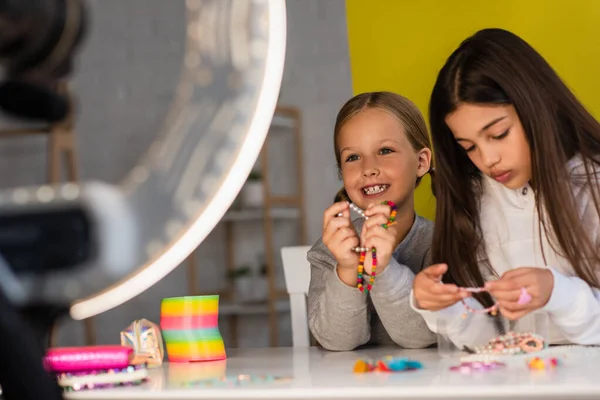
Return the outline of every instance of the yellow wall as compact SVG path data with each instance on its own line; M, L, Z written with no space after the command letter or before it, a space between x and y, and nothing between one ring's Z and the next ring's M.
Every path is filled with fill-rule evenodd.
M600 115L600 0L506 0L498 2L466 0L346 0L349 44L354 93L381 90L395 91L409 98L417 104L426 117L429 96L437 73L450 53L466 38L480 28L497 27L507 29L522 37L541 53L596 116ZM435 203L429 188L430 182L427 178L417 191L416 208L421 215L430 218L434 217Z

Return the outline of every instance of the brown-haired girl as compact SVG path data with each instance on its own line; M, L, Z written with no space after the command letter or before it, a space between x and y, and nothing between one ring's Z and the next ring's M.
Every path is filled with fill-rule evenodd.
M344 186L337 202L324 212L323 236L307 254L311 265L311 279L308 297L309 326L316 340L324 347L331 350L350 350L367 343L394 343L408 348L425 347L435 342L435 338L419 315L410 308L409 296L414 275L422 269L431 243L432 223L414 213L414 192L422 177L430 171L431 151L425 121L416 106L406 98L390 92L362 93L348 101L341 109L337 117L334 132L334 145L336 161ZM368 252L364 260L364 271L357 271L361 259L355 247L376 248L376 277L372 253ZM368 219L358 218L352 221L349 202L362 210ZM370 291L359 289L361 280L370 282L374 278ZM381 205L384 201L393 203L395 212L390 205ZM391 216L396 221L388 225Z
M438 178L436 182L437 211L432 249L432 262L437 264L421 272L414 282L414 308L420 310L431 329L435 330L437 318L443 318L454 334L460 335L462 321L458 316L466 310L460 299L474 310L494 307L505 317L515 320L535 311L548 314L551 324L551 343L600 344L600 305L599 274L600 266L598 173L600 169L600 124L584 107L540 54L518 36L502 29L484 29L467 39L455 50L439 73L430 101L430 124L436 157ZM473 297L463 287L484 287L486 291Z

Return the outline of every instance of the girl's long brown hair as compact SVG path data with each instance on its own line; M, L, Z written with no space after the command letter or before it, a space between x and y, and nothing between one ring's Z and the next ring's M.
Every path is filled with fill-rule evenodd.
M512 105L517 111L531 149L532 180L540 221L539 232L547 235L553 250L567 259L579 277L593 287L599 287L596 269L600 264L598 248L584 228L573 195L572 185L581 185L591 193L596 210L600 213L596 168L600 151L600 125L571 92L543 57L518 36L502 29L484 29L467 39L451 55L439 73L430 100L430 123L437 169L436 190L437 206L432 249L432 262L448 264L448 273L444 280L462 286L480 286L484 284L479 262L492 273L492 268L486 258L479 217L479 200L482 194L482 175L455 140L444 119L462 103ZM574 178L566 168L567 161L578 154L583 158L586 173ZM478 298L488 305L491 299L486 296Z

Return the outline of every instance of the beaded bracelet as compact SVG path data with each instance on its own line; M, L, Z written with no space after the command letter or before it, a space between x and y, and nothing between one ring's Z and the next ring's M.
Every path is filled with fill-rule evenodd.
M56 374L57 384L66 392L75 392L94 389L112 388L123 386L135 386L140 385L148 380L148 371L146 363L137 365L131 365L124 368L115 368L87 371L62 373Z
M461 302L467 311L460 316L464 319L468 318L467 317L467 312L476 313L489 313L494 317L497 313L499 305L496 301L492 306L482 309L475 309L467 305L463 298ZM473 293L479 293L487 290L484 288L472 288L466 287L468 288L462 288L462 290Z
M372 257L372 270L369 282L365 287L363 283L364 263L366 256L366 252L369 251L366 247L358 247L351 249L356 252L360 252L359 263L357 270L357 286L361 292L369 292L372 288L375 279L377 263L376 248L374 247L370 250ZM391 210L389 221L381 226L386 229L396 223L397 207L392 201L384 201L380 204L390 206ZM363 210L362 210L351 202L349 206L366 220L368 219Z
M510 332L506 334L498 336L490 340L487 345L477 346L471 349L467 348L468 351L477 354L497 354L512 355L537 352L546 348L547 344L543 337L537 334L530 332Z

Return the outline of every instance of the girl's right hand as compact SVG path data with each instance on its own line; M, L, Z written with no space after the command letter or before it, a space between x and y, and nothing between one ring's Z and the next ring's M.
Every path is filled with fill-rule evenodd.
M413 284L413 291L416 302L415 306L420 309L432 311L437 311L450 306L465 298L470 297L472 293L459 289L455 284L444 284L441 282L443 275L447 270L447 265L443 264L437 264L424 269L416 275Z
M350 214L349 203L344 201L335 203L325 211L323 223L323 242L333 255L338 263L338 268L356 270L359 260L359 254L351 250L359 245L359 237L350 220ZM341 212L342 216L338 216Z

